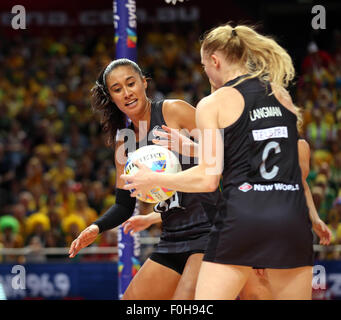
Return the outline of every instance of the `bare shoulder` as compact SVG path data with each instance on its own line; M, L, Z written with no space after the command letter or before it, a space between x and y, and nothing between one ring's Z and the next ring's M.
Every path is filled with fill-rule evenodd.
M297 111L296 110L293 102L289 92L284 88L282 87L274 88L276 87L272 86L272 90L273 90L275 96L280 103L290 111L295 114L297 115Z
M164 101L162 110L163 116L167 126L174 128L180 128L178 129L185 128L191 130L195 127L195 108L190 104L182 100L174 99L168 99Z
M197 109L199 108L203 108L211 106L216 106L220 105L221 101L226 103L226 101L232 102L233 104L237 102L238 103L242 104L243 102L243 98L241 94L240 94L238 90L232 87L223 87L218 89L208 96L203 98L199 103L197 107Z
M228 98L231 99L242 100L243 98L239 91L233 87L229 86L224 86L226 87L222 87L217 90L210 95L213 99L224 99Z
M193 106L185 101L184 100L176 99L168 99L163 101L163 111L166 112L172 112L180 110L195 110Z
M234 123L241 115L244 109L245 102L243 97L240 92L236 89L232 87L222 87L214 92L209 96L203 99L198 106L199 110L201 108L204 110L209 110L209 112L213 113L215 118L217 119L218 127L223 128L227 127Z

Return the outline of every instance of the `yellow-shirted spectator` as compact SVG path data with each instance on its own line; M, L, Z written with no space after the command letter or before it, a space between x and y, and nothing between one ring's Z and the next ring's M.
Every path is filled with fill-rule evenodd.
M332 235L330 244L333 245L341 244L341 225L340 218L336 209L335 210L334 208L330 210L328 217L329 222L328 226L331 231ZM340 257L340 252L336 251L333 251L331 255L329 255L329 257L335 259L339 259Z
M109 194L104 198L103 213L113 205L116 203L116 198L115 194Z
M49 174L53 184L56 189L59 189L61 184L73 180L75 176L75 173L73 169L66 164L67 157L67 153L64 148L58 155L57 165L49 170Z
M87 197L85 193L79 192L75 194L75 207L71 214L79 215L83 218L87 225L89 225L95 221L98 217L98 216L97 212L93 209L89 207Z
M35 213L31 215L26 219L26 231L28 235L33 235L31 234L37 232L42 233L48 231L50 228L50 223L49 219L47 215L42 213Z
M25 209L25 213L26 215L30 214L34 212L38 209L37 206L36 202L31 192L27 191L22 191L19 195L18 199L19 204L23 205Z
M63 182L68 182L69 180L73 180L75 176L74 171L72 168L68 167L62 167L64 168L58 167L53 167L49 172L50 175L53 182L54 186L58 189Z
M46 202L40 207L39 212L48 216L50 212L55 212L58 214L59 218L61 218L63 217L65 213L63 209L60 205L58 205L56 200L56 196L57 195L53 194L48 196L47 195Z
M75 202L76 196L75 198L75 193L71 191L70 187L68 182L64 181L59 185L58 193L57 191L56 197L56 201L57 203L60 207L60 211L63 217L70 214L74 209L75 207Z
M65 233L66 246L70 246L73 240L77 238L80 232L85 229L87 225L84 219L80 216L76 214L71 214L62 219L62 228L64 235Z
M23 183L25 187L29 190L33 188L37 185L41 185L43 181L43 169L42 164L39 158L35 157L32 157L28 162L27 166L26 167L26 177Z
M52 166L55 161L56 161L58 154L62 152L63 150L63 146L59 143L56 141L56 137L51 129L48 129L45 136L44 143L37 145L34 150L35 154L40 158L45 160L44 161L48 166Z
M321 149L319 149L313 152L313 164L318 167L322 165L322 163L326 162L329 164L331 164L333 160L333 156L331 152L327 150Z

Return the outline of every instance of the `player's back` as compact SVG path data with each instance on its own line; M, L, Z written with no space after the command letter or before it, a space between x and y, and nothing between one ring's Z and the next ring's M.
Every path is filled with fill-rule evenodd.
M297 145L298 135L296 127L297 116L289 110L278 101L274 94L269 95L271 92L271 86L264 84L257 78L244 81L235 87L243 96L245 103L244 110L241 116L234 124L224 129L224 161L223 184L224 188L231 184L239 187L244 183L248 183L252 186L259 184L271 184L275 183L292 184L296 184L301 182L301 174L299 166ZM248 188L246 184L244 189Z

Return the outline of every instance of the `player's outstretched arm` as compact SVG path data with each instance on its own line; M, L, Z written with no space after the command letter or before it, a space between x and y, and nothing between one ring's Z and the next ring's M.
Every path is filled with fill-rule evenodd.
M119 145L116 145L115 152L115 161L117 174L116 187L116 203L113 205L91 225L84 229L76 239L72 243L69 250L69 257L72 258L83 248L94 242L99 233L115 228L130 218L134 211L136 202L135 198L130 197L130 192L126 190L123 190L124 181L119 177L123 172L123 164L125 159L119 159Z
M72 243L69 250L69 257L72 258L76 256L80 250L94 242L96 238L99 233L99 229L97 225L90 225L80 233L80 234Z

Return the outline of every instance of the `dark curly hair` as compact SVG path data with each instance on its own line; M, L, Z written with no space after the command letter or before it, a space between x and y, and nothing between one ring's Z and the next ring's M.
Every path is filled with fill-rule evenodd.
M100 112L100 119L103 131L105 132L106 144L110 147L114 147L115 143L116 134L118 130L126 127L127 122L127 118L125 114L120 110L112 100L109 93L106 83L106 79L110 72L118 67L123 66L130 66L143 78L143 74L139 66L134 62L128 59L118 59L113 61L101 71L96 82L94 87L91 90L91 98L92 112Z

